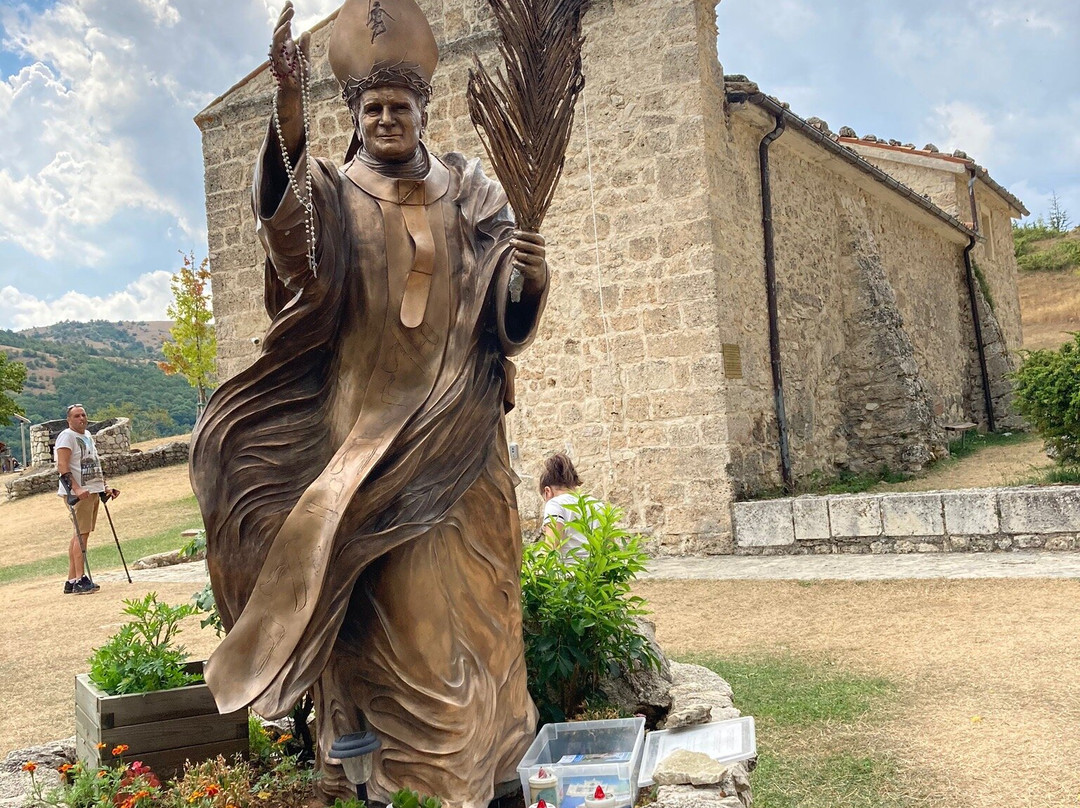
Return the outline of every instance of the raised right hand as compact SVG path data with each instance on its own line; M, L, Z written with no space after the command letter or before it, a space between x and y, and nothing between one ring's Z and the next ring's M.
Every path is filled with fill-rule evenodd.
M306 59L309 50L310 32L303 32L298 43L292 37L291 23L295 12L291 0L287 0L279 16L274 32L270 49L270 67L278 86L275 100L285 142L290 154L295 154L299 149L303 136L301 85L301 55Z

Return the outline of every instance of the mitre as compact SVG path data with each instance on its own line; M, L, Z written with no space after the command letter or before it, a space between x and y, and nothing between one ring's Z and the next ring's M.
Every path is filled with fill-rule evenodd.
M415 0L346 0L336 18L328 45L328 56L332 71L340 83L346 104L371 87L390 85L406 86L429 98L431 93L431 79L438 61L438 48L427 19Z

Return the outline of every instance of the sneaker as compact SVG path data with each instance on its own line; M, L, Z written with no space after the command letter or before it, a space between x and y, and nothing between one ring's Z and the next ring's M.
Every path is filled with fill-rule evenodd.
M85 575L73 585L73 594L88 594L96 592L100 589L100 586L96 584Z
M72 594L74 586L76 582L68 581L64 581L63 592L66 596L66 594Z

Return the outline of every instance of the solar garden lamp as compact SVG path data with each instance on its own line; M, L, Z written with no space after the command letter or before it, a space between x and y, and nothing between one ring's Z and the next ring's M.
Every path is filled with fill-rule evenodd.
M373 753L382 746L379 740L371 731L362 731L341 736L334 741L329 752L330 762L342 765L346 778L356 787L358 799L367 801L366 784L371 775L373 766Z

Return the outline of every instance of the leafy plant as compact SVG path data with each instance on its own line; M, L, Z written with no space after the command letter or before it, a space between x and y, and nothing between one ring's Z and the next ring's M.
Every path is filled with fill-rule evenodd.
M630 585L647 560L639 537L619 527L622 510L579 494L577 501L566 506L576 515L561 528L555 526L557 547L563 530L578 530L585 538L578 558L565 558L560 551L541 542L525 547L522 574L522 611L529 689L544 721L560 721L577 713L589 699L598 699L601 678L614 665L643 664L657 669L660 663L651 645L639 632L634 618L646 613L644 598L630 595Z
M54 808L96 808L100 806L116 806L120 808L145 808L161 804L162 785L160 780L150 768L139 761L128 764L120 763L114 766L95 769L87 768L82 762L60 765L61 785L45 791L34 775L36 765L27 763L22 768L30 772L32 780L30 799L27 804L34 807L47 806ZM118 746L113 749L126 751L126 747Z
M222 637L225 631L210 582L207 582L202 589L192 595L195 610L206 615L200 621L200 627L205 628L209 627L213 629L218 637Z
M193 559L206 550L206 534L205 529L199 529L194 536L179 549L178 554L181 559Z
M422 796L416 792L407 788L403 788L392 795L392 800L391 804L392 808L441 808L442 803L439 798L432 796Z
M1017 409L1043 437L1059 462L1074 464L1080 462L1080 333L1074 333L1072 341L1065 344L1058 350L1039 350L1027 352L1020 366L1014 375L1014 398Z
M148 692L179 687L202 681L201 674L189 672L185 667L187 656L185 649L174 642L183 619L196 613L195 607L189 604L173 606L157 600L157 593L151 592L141 599L125 600L123 613L131 617L107 642L95 650L89 660L91 682L111 695Z

